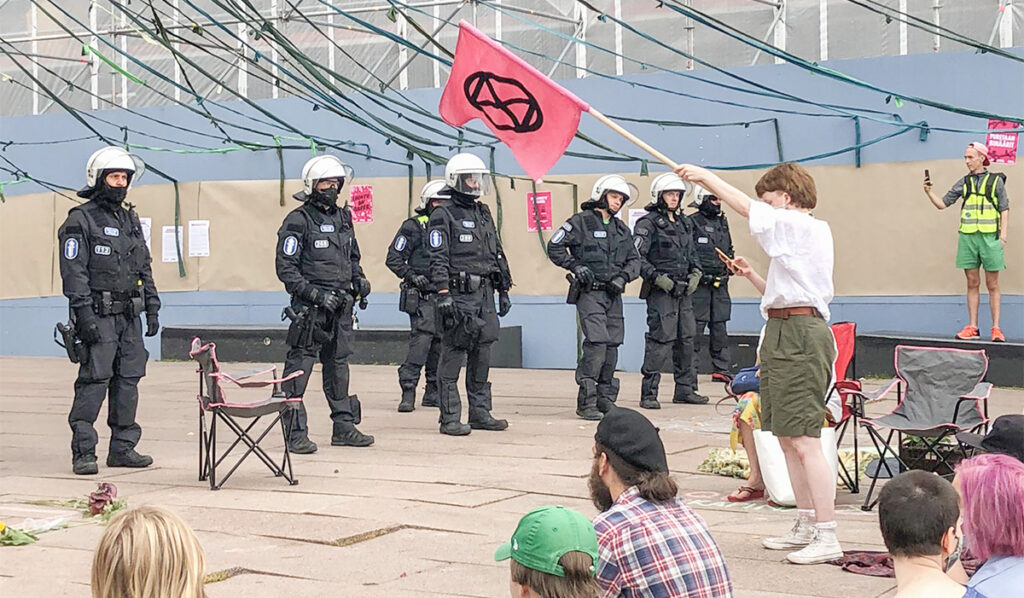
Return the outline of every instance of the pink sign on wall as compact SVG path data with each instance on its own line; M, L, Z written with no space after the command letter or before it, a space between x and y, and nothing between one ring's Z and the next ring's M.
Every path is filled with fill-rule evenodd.
M989 119L988 128L991 132L987 134L985 143L989 151L989 158L992 163L1014 164L1016 156L1018 139L1018 133L998 132L1002 129L1016 129L1020 126L1015 122Z
M350 196L349 205L352 217L354 223L373 223L373 194L371 185L355 185L350 188Z
M546 191L535 193L527 193L527 202L526 203L528 232L537 232L538 228L538 218L540 223L540 230L547 231L552 230L552 225L551 192Z

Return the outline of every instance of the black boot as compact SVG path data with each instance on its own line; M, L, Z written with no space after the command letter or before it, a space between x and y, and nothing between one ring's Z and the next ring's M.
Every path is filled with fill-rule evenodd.
M640 407L643 409L647 409L656 410L661 408L660 404L657 399L649 397L645 397L640 399Z
M94 475L98 473L98 468L96 456L93 454L88 454L77 457L73 459L73 472L77 475Z
M456 422L441 423L439 430L441 434L453 436L462 436L469 435L472 429L470 425L462 424L461 422L455 421Z
M318 451L318 446L307 437L305 436L297 440L292 440L288 442L288 449L290 453L297 454L312 454Z
M424 394L422 398L421 405L424 407L438 407L439 405L438 392L437 383L433 383L427 382Z
M469 425L472 429L492 431L502 431L508 429L508 422L504 419L497 419L493 418L489 411L482 409L471 409L469 417Z
M402 396L398 408L398 412L405 413L414 411L415 407L415 388L402 388Z
M701 405L709 403L709 398L691 390L690 392L684 393L676 392L673 398L673 403L678 404L690 404Z
M589 381L584 381L581 385L578 393L576 414L579 418L590 421L598 421L602 419L603 413L597 408L596 383Z
M361 433L356 427L354 423L348 422L342 422L336 426L331 442L333 446L367 447L373 444L374 440L374 436Z
M440 434L455 436L464 436L470 434L472 428L468 425L461 423L461 401L456 382L441 382L439 390L439 411Z
M152 457L147 455L141 455L132 448L122 452L108 454L106 461L107 467L117 467L140 468L147 467L153 463Z

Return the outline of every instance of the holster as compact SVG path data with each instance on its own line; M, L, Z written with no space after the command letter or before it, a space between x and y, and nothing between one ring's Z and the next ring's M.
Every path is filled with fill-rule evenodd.
M566 299L566 304L575 305L578 301L582 292L582 284L571 274L566 274L566 278L569 283L569 286Z
M418 313L421 299L421 294L418 288L410 284L403 283L400 288L399 307L400 311L412 315Z
M54 336L55 343L65 349L69 359L73 364L84 363L88 362L88 348L77 337L74 324L70 321L66 324L59 322L55 325Z
M286 306L282 313L282 321L286 318L291 321L288 330L286 338L286 343L292 347L303 347L308 346L308 339L306 333L308 317L308 307L303 307L297 312L290 306Z
M457 310L456 315L453 322L447 322L443 334L447 342L453 347L460 350L468 350L475 344L480 335L484 322L473 315Z

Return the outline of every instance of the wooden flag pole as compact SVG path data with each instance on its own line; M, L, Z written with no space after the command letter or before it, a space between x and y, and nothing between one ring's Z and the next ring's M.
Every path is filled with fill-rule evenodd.
M588 111L592 116L636 145L656 158L664 164L675 170L678 165L669 158L607 117L591 106Z

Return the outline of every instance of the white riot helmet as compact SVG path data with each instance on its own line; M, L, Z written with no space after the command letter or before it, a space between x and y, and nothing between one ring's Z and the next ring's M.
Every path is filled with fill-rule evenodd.
M694 195L695 203L699 204L704 202L706 198L713 197L717 197L712 193L699 185L694 185Z
M490 171L481 159L473 154L465 153L460 153L450 158L445 167L445 181L447 185L458 193L474 197L479 197L490 193L491 175Z
M307 196L311 196L318 181L325 179L339 179L339 191L353 176L353 169L336 157L331 155L321 155L308 160L302 170L303 193Z
M586 209L592 207L610 209L605 196L607 192L612 191L619 193L624 196L623 204L619 209L633 203L637 198L639 193L637 187L620 175L606 175L599 178L594 184L588 205L580 206Z
M424 185L420 193L420 200L416 211L422 214L426 214L431 201L449 198L448 195L442 192L446 185L446 180L437 179L428 182Z
M677 207L682 205L682 199L687 193L689 189L687 183L674 173L664 173L654 178L651 183L650 193L653 201L657 204L664 205L664 203L661 199L661 194L666 191L678 191L680 194L680 202Z
M87 189L94 189L102 180L103 172L110 170L126 171L128 175L128 189L131 184L142 175L145 169L145 165L141 158L128 152L120 147L108 146L93 153L88 160L86 166L86 183Z

